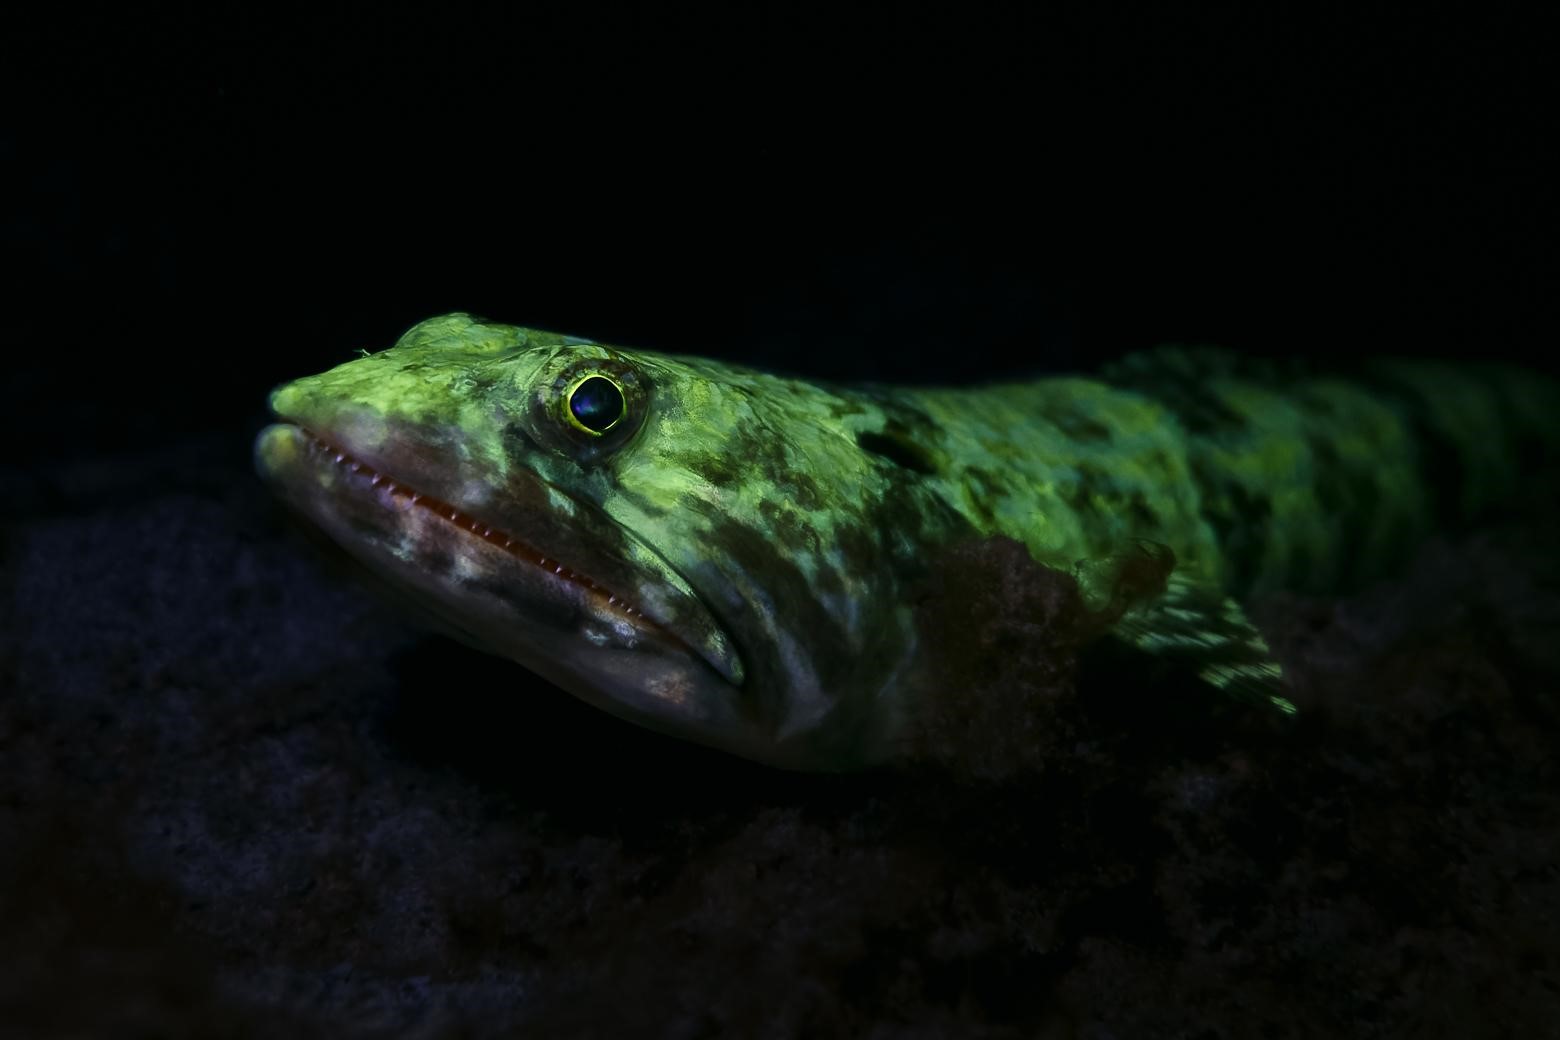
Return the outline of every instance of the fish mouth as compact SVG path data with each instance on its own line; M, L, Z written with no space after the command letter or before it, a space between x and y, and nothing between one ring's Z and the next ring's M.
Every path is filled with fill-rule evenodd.
M633 621L653 626L675 639L675 634L661 626L623 596L611 591L588 575L548 556L539 549L499 528L488 525L441 499L388 476L306 427L296 426L306 440L306 449L328 464L334 464L367 481L369 487L379 489L392 501L404 500L409 507L425 509L447 522L501 548L513 556L584 590L597 599L602 607Z
M262 471L276 478L278 467L265 459L267 439L286 437L317 477L333 476L334 493L345 491L355 499L399 515L415 509L436 518L441 527L461 537L472 538L500 552L540 578L561 585L584 610L632 632L640 640L699 659L733 687L742 685L742 663L717 621L689 584L655 551L594 508L594 522L611 524L620 537L631 540L636 560L615 559L602 567L616 573L609 578L577 559L569 560L542 546L541 540L522 534L515 525L489 523L482 508L457 504L396 472L367 450L350 448L329 432L279 415L279 421L263 430L257 445ZM629 592L633 584L627 577L644 575L646 562L652 566L658 593L654 602ZM527 478L555 494L568 494L527 469Z

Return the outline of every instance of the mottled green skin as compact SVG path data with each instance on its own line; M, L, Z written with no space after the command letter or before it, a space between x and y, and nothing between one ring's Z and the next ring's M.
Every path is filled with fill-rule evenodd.
M1494 368L1474 376L1432 365L1381 365L1356 380L1302 378L1239 365L1216 352L1162 351L1126 361L1103 380L1064 378L968 390L819 386L707 360L630 351L451 315L412 328L393 348L278 389L273 409L387 473L528 541L641 605L659 629L615 619L453 526L395 518L302 457L292 428L269 428L256 447L260 466L293 504L470 641L520 660L594 703L665 731L784 766L840 769L884 756L913 707L918 641L910 604L929 561L953 542L990 534L1019 539L1041 563L1064 570L1119 557L1145 538L1174 552L1174 584L1161 604L1146 603L1121 626L1141 648L1243 646L1236 673L1277 678L1260 641L1225 594L1284 585L1331 585L1382 569L1443 510L1462 516L1519 486L1524 448L1555 449L1555 387ZM597 439L569 427L563 385L594 365L635 380L630 423ZM1107 580L1083 586L1099 607L1109 590ZM551 633L541 641L520 631L537 625Z
M1533 462L1560 450L1560 391L1552 381L1512 367L1373 360L1343 374L1313 376L1204 349L1165 348L1125 360L1097 379L1064 378L966 391L903 391L895 394L925 414L926 443L948 460L930 480L983 532L1002 532L1024 541L1038 560L1059 565L1104 556L1136 537L1162 542L1176 551L1178 572L1240 595L1279 587L1331 589L1380 574L1434 526L1469 519L1524 488Z

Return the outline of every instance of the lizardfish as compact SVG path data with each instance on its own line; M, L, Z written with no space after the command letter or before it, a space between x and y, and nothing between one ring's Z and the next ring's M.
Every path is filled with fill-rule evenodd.
M1017 539L1040 564L1077 576L1085 605L1109 620L1108 632L1146 652L1182 657L1206 680L1287 711L1280 667L1234 597L1280 586L1321 588L1380 571L1438 517L1467 515L1521 486L1524 450L1556 451L1560 390L1515 369L1401 362L1361 366L1349 379L1287 374L1216 351L1168 348L1129 357L1096 378L1064 377L966 390L823 385L695 357L663 355L452 314L415 325L391 347L277 388L269 400L278 421L257 438L257 466L287 502L447 630L477 647L515 660L590 703L665 733L783 767L841 770L884 758L913 714L918 655L926 641L912 618L915 592L940 551L985 536Z

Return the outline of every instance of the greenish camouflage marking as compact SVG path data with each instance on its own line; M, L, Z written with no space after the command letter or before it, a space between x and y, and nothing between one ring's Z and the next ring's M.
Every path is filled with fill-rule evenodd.
M1076 573L1093 609L1121 611L1115 634L1150 652L1185 657L1212 684L1272 696L1279 670L1229 594L1291 584L1337 584L1388 565L1404 543L1429 525L1448 474L1459 478L1447 509L1463 517L1515 487L1523 452L1555 450L1555 387L1496 368L1472 376L1437 365L1378 365L1356 379L1315 378L1206 351L1164 350L1122 361L1104 379L1064 378L970 390L822 386L701 359L631 351L455 314L419 324L390 349L283 386L271 398L280 420L257 441L258 465L287 500L457 636L520 661L585 699L649 726L764 761L804 768L842 768L878 758L899 738L918 658L911 604L931 558L957 541L994 534L1019 539L1039 563ZM627 417L599 437L569 422L567 389L587 374L607 375L623 388Z

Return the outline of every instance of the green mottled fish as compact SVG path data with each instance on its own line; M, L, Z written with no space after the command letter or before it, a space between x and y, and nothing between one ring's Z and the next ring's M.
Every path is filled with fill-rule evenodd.
M1277 664L1233 597L1276 587L1331 587L1378 572L1437 520L1466 516L1521 487L1528 451L1555 451L1560 397L1554 385L1513 369L1405 362L1364 365L1348 379L1284 373L1209 350L1166 349L1128 358L1098 378L1055 378L969 390L826 386L699 358L636 351L452 314L416 325L391 348L279 387L270 399L278 420L257 439L257 465L288 503L461 639L523 664L586 701L654 729L768 763L803 769L849 769L888 756L913 713L920 648L912 601L932 559L957 543L998 535L1021 541L1039 563L1076 576L1086 605L1138 650L1183 659L1207 682L1289 711Z

